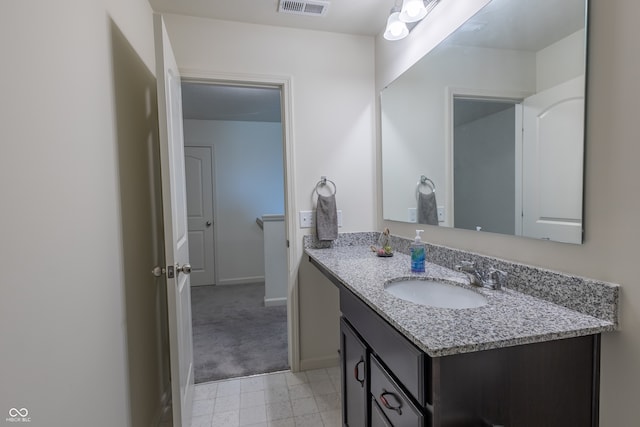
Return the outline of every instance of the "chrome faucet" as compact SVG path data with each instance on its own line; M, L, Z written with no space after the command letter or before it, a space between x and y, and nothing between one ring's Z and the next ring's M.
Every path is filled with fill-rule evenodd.
M469 279L469 284L476 286L483 286L483 278L481 273L477 270L474 262L468 261L462 261L461 264L454 266L455 270L465 273Z
M468 261L462 261L460 264L455 266L455 270L465 273L469 279L469 284L476 286L484 287L496 290L501 290L504 284L506 286L507 277L507 273L503 271L492 268L485 272L478 270L474 262Z

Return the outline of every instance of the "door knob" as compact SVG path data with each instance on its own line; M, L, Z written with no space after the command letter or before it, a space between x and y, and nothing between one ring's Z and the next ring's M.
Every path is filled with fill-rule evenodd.
M159 266L155 266L152 270L151 273L156 277L161 277L164 273L165 275L165 269Z
M207 227L209 227L213 224L212 223L211 221L207 221L206 224Z
M176 271L179 273L181 272L186 275L188 275L191 273L192 269L192 268L189 263L185 263L185 264L181 266L177 265L176 267Z

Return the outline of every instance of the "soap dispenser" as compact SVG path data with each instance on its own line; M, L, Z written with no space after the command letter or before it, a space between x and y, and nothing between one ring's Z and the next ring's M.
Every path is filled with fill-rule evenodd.
M421 240L420 234L425 230L416 230L416 235L414 241L410 246L411 256L411 273L418 273L425 272L426 246Z

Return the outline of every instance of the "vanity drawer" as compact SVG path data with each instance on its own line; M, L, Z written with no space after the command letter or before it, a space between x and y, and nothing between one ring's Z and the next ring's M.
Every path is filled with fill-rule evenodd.
M424 417L420 410L415 406L411 400L401 389L380 363L375 356L371 356L370 359L370 392L373 400L377 403L377 407L393 427L425 427Z
M375 397L370 396L371 404L371 418L370 416L371 421L370 426L373 427L393 427L387 418L377 402Z
M431 359L388 323L377 314L349 290L340 285L340 307L343 314L368 344L372 350L413 397L423 406L432 403L431 382Z

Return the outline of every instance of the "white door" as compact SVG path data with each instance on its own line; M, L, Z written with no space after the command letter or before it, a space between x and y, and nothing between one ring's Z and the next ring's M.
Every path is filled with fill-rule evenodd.
M161 153L162 184L167 286L168 321L169 329L173 423L174 427L190 427L192 408L194 389L192 333L188 249L188 239L182 118L181 82L178 70L161 14L154 14L154 22L156 53L156 68L160 145Z
M570 243L582 243L582 206L584 122L584 94L585 82L584 77L578 77L525 99L523 103L523 220L522 224L524 236Z
M214 239L213 216L213 182L212 147L185 147L186 184L188 223L189 257L192 270L190 279L192 286L215 284L214 273Z

